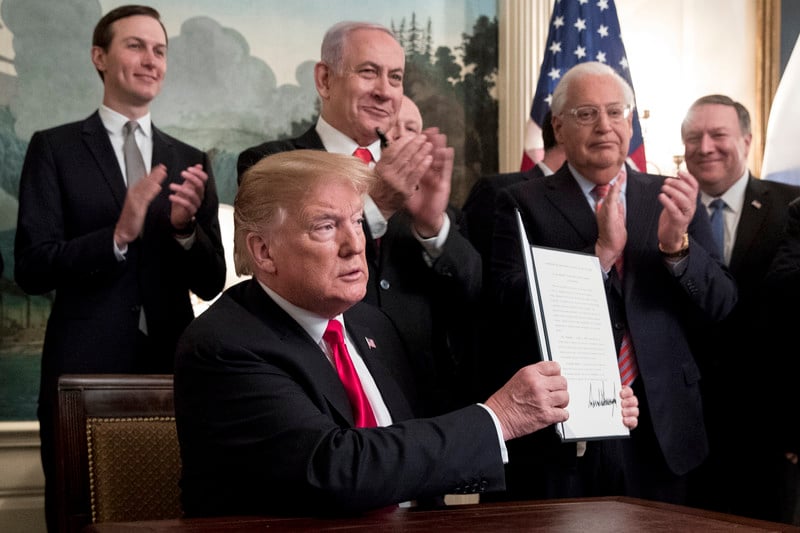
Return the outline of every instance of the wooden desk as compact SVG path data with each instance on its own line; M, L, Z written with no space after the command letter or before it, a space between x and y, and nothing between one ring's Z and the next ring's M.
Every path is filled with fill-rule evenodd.
M409 532L452 531L465 532L526 531L569 532L645 532L674 531L728 532L735 528L737 532L800 531L798 527L755 520L679 506L621 497L515 502L452 506L435 510L398 509L394 511L354 518L330 519L248 517L234 517L94 524L85 531L96 533L194 532L297 531L378 531Z

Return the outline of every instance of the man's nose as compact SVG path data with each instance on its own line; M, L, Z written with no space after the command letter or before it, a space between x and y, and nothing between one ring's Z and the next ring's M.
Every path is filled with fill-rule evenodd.
M606 110L600 110L599 113L596 125L594 126L598 129L605 131L609 130L611 126L611 120Z
M365 249L365 237L361 221L348 226L342 230L342 236L340 244L340 255L347 256L363 253Z
M700 140L699 144L699 148L702 153L707 153L713 151L714 145L713 141L710 135L706 134L703 134Z

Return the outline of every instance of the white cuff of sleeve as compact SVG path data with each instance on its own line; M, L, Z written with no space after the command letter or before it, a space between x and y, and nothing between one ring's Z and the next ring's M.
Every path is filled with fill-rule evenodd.
M127 244L122 248L118 247L117 242L112 238L113 247L115 256L118 262L126 261L126 254L128 250Z
M479 402L478 405L484 408L490 415L495 426L496 431L501 452L501 456L503 464L508 464L508 454L499 420L494 412L487 406Z
M185 250L189 250L194 243L196 239L196 230L192 234L187 237L180 237L176 236L175 239Z
M451 225L449 217L446 213L443 213L443 224L438 234L429 238L423 238L412 225L412 233L422 246L426 254L427 254L433 262L440 257L443 252L443 248L449 234Z
M366 194L363 196L364 206L363 212L373 240L384 236L387 230L388 222L381 212L377 205L370 196Z

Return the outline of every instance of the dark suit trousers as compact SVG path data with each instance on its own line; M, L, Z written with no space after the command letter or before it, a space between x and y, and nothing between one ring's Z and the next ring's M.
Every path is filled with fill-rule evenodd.
M631 386L639 400L640 412L638 427L631 432L630 438L595 441L587 443L586 455L578 459L578 466L583 484L583 492L580 496L598 496L621 495L684 505L687 498L687 476L677 476L666 467L666 463L656 439L641 379L637 378Z

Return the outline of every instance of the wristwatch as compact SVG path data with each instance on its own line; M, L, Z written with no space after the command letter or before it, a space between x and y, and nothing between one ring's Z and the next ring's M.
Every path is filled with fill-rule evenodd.
M680 249L674 252L666 252L659 241L658 247L663 257L669 259L673 259L682 258L687 256L689 252L689 238L688 233L683 233L682 241Z

